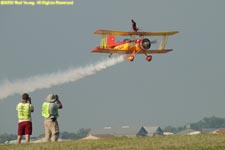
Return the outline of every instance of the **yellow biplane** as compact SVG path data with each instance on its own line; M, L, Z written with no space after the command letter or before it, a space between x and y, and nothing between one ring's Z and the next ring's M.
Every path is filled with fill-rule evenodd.
M115 54L131 54L128 58L128 60L133 61L135 57L136 54L142 54L146 55L146 59L147 61L151 61L152 60L152 56L147 54L158 54L167 53L173 50L171 49L165 49L166 43L167 45L168 36L174 35L174 34L178 33L178 31L160 32L144 32L140 31L136 32L135 31L131 32L120 31L106 30L97 30L93 33L101 35L100 44L98 47L94 48L91 52L96 53L109 53L110 55ZM146 36L161 36L162 38L161 42L158 49L150 49L151 45L155 42L151 41L147 38L144 37ZM116 36L130 36L130 38L119 42L116 42L115 37Z

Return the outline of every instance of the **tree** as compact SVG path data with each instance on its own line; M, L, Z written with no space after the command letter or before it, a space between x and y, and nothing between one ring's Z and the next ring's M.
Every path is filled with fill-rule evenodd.
M166 128L165 126L164 132L168 132L177 133L185 129L185 127L179 127L167 126Z
M221 128L225 128L225 118L221 118L213 116L211 117L205 117L201 120L195 123L191 123L190 126L190 128L196 130L200 131L205 128L214 128L216 129ZM187 126L181 127L177 127L167 126L164 130L164 132L171 132L176 133L185 129L186 127Z
M65 131L60 134L62 139L80 139L86 136L90 131L90 129L82 129L84 128L80 129L76 132L78 133L73 133L67 132Z
M225 128L225 118L221 118L213 116L211 117L206 117L201 120L200 121L196 123L192 123L191 126L191 128L196 130L200 130L204 128Z
M92 129L87 129L81 128L83 129L79 129L77 133L78 140L79 139L80 139L87 136L87 135L90 131Z
M4 133L5 134L1 134L0 137L0 143L5 143L7 141L16 140L17 139L17 135L12 134L8 134Z

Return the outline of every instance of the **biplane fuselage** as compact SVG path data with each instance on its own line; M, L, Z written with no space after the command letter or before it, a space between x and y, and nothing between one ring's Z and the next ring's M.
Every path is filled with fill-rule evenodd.
M120 50L125 52L123 53L127 53L128 51L128 54L130 50L135 51L136 52L140 50L140 47L138 41L131 42L127 41L119 43L112 48L115 50Z
M152 54L167 53L173 50L171 49L165 49L166 44L168 39L168 36L178 33L177 31L167 32L128 32L120 31L102 30L98 30L93 34L101 34L100 45L92 50L93 53L99 53L120 54L132 54L127 58L131 61L133 61L136 54L145 54L146 56L146 60L150 61L152 60L152 56L147 54ZM153 49L150 50L151 45L153 42L143 36L161 36L163 37L158 49L153 50ZM116 42L115 37L115 35L122 36L130 36L130 38L119 42ZM140 36L137 39L136 36Z
M106 48L108 52L109 53L115 53L126 54L130 54L132 52L137 52L141 50L142 49L146 49L150 48L150 40L149 40L145 38L146 39L138 39L134 41L130 40L131 39L126 39L123 41L121 41L117 43L109 45L107 42L106 45L104 45L97 47L91 51L94 52L105 53ZM143 45L143 42L145 42L145 45ZM112 38L112 36L109 37Z

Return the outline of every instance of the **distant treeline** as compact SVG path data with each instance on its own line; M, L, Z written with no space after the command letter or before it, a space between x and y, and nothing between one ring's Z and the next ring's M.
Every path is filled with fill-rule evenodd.
M5 134L0 134L0 143L5 143L7 141L16 140L17 139L17 135L13 134L9 134L3 133Z
M202 129L213 128L211 129L225 128L225 118L221 118L213 116L211 117L206 117L199 121L195 123L193 123L180 127L167 126L164 130L164 132L171 132L176 133L181 131L187 128L189 128L195 130L201 131Z
M90 131L90 129L82 129L84 128L80 129L75 133L66 132L66 131L60 133L60 138L65 139L73 139L75 140L80 139L87 136L87 135ZM17 139L17 135L15 134L11 134L3 133L5 134L0 134L0 143L4 143L12 140L16 140ZM32 139L37 139L42 138L46 135L42 134L37 137L32 137Z

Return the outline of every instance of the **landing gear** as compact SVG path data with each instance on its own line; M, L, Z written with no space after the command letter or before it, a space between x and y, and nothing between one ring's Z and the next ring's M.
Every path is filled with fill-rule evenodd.
M130 55L128 58L128 60L132 62L134 59L135 58L134 55ZM152 60L152 56L151 55L147 55L146 58L146 60L150 62Z
M128 60L132 62L134 60L134 56L132 55L131 54L128 58Z
M152 60L152 56L151 55L147 55L149 56L146 56L146 60L150 62Z

